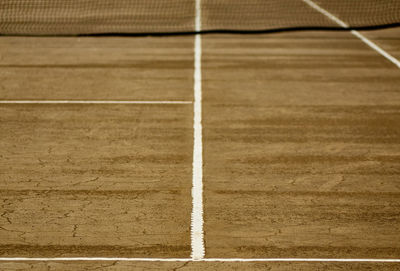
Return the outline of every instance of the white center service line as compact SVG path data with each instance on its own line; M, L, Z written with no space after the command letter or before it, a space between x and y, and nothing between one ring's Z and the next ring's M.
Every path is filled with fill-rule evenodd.
M395 58L381 48L376 44L367 38L359 32L355 30L352 30L351 33L380 54L390 61L399 68L400 68L400 61ZM311 0L301 0L333 21L335 22L342 27L346 29L349 28L349 25L331 13L321 7Z
M200 259L188 258L131 258L109 257L67 257L45 258L33 258L17 257L13 258L1 257L0 261L114 261L137 262L354 262L385 263L400 263L400 259L368 259L346 258L204 258Z
M199 260L203 259L205 254L203 226L203 165L202 128L202 109L201 60L201 35L196 33L194 44L194 121L193 125L194 129L194 134L192 180L192 200L193 202L191 218L191 256L193 260ZM201 11L200 0L196 0L196 11L195 22L196 32L201 31Z
M0 100L0 104L190 104L194 103L190 101L116 101L108 100L104 101L94 100Z

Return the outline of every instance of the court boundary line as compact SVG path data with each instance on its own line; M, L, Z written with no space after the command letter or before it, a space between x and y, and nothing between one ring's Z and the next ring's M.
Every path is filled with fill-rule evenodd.
M47 257L0 257L0 261L61 261L114 261L137 262L340 262L379 263L400 263L400 259L389 259L347 258L203 258L199 259L189 258L146 258L102 257L57 257L51 258Z
M102 100L104 101L98 100L0 100L0 104L190 104L194 103L191 101L127 101L107 100Z
M201 62L202 49L201 46L201 35L196 33L194 43L194 112L193 129L194 135L193 150L192 179L192 203L191 226L191 256L193 260L199 260L204 258L205 253L203 223L204 225L203 216L203 163L202 128L202 85ZM200 0L196 0L195 13L195 23L196 31L201 31L201 5Z
M400 61L391 55L380 47L375 43L360 33L359 31L355 30L350 30L351 34L358 38L367 45L371 48L373 49L387 59L400 69ZM311 0L302 0L303 2L307 4L311 7L327 17L345 29L350 29L349 25L328 11L321 7L317 4Z

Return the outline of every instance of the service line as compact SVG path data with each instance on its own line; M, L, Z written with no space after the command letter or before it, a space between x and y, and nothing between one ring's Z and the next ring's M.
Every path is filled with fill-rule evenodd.
M346 258L204 258L200 259L188 258L133 258L111 257L57 257L53 258L21 257L1 257L0 261L45 261L114 261L137 262L347 262L359 262L363 263L367 262L372 263L400 263L400 259L380 259Z
M102 101L98 100L0 100L0 104L191 104L194 102L190 101L130 101L106 100Z
M376 44L367 38L358 31L352 29L351 33L380 54L390 61L399 68L400 68L400 61L395 58L381 48ZM301 0L304 2L314 9L321 13L342 27L346 29L350 28L348 24L343 21L328 11L324 9L311 0Z

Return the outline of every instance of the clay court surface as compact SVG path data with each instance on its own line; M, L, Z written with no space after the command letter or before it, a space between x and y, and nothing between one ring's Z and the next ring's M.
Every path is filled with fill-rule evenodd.
M308 258L400 259L400 69L349 32L302 31L252 35L210 34L201 36L203 182L204 234L205 259ZM193 150L195 36L149 37L0 37L0 165L0 257L66 257L191 258L191 237ZM0 261L1 270L294 270L400 270L400 263L364 262L222 262L70 261L10 261ZM361 32L392 56L400 60L400 28ZM31 104L17 101L42 101ZM56 101L76 101L67 104Z

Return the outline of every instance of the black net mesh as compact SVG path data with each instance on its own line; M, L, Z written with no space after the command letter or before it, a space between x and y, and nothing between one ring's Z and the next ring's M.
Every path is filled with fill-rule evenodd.
M0 0L0 33L16 35L58 35L101 34L180 33L195 32L196 0L4 0ZM201 30L205 32L210 31L261 31L310 28L332 29L342 27L324 14L310 6L310 2L317 5L342 21L351 28L360 28L396 25L400 23L400 0L312 0L248 0L201 0Z

